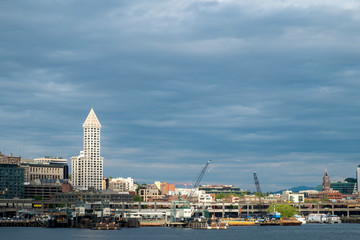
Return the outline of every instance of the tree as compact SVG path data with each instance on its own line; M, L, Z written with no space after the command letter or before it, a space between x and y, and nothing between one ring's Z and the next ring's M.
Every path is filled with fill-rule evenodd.
M356 179L354 178L346 178L345 181L347 181L349 183L356 183Z
M255 192L254 195L260 197L264 197L265 195L263 193L259 192Z
M134 197L134 201L137 202L142 202L143 200L143 198L137 194L135 194Z
M275 211L280 213L282 218L285 218L292 217L296 214L298 214L297 208L291 205L285 204L275 204ZM274 211L274 204L268 207L267 212L270 213Z
M221 199L225 199L231 196L232 194L235 197L240 197L246 195L245 191L244 193L239 194L231 193L217 193L215 194L215 198L216 200Z

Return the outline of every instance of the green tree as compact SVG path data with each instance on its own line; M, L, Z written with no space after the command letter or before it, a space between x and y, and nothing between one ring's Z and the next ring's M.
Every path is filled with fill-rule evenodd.
M34 199L37 200L42 200L42 197L40 196L34 196Z
M275 204L275 211L280 213L282 218L285 218L292 217L296 214L298 214L297 208L291 205L285 204ZM268 213L274 212L274 204L273 204L269 206L267 210Z
M354 178L347 178L344 180L350 183L356 183L356 179Z
M329 198L326 197L326 198L321 199L320 202L329 202Z
M142 202L143 200L143 198L137 194L135 194L134 197L134 201L137 202Z
M215 194L215 198L216 200L221 199L225 199L229 197L231 195L235 196L236 197L240 197L246 195L245 191L244 193L239 194L231 193L219 193Z
M264 197L265 195L263 193L259 192L255 192L254 195L260 197Z

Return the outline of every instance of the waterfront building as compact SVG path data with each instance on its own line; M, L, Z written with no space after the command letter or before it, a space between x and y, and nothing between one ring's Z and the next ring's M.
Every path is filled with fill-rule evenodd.
M24 198L24 169L15 164L0 164L0 199Z
M328 175L327 169L326 168L325 173L323 179L322 187L322 191L324 192L329 191L331 191L330 184L330 179Z
M35 158L34 160L35 162L39 162L47 164L58 164L67 165L67 159L65 159L61 157L56 157L46 156L42 158Z
M119 178L113 178L109 179L109 190L115 191L118 192L123 192L136 191L136 187L134 184L134 180L131 178L130 177L126 178L121 178L121 177Z
M2 152L0 152L0 164L11 164L20 165L21 159L21 157L19 156L13 156L12 154L6 155L2 154Z
M101 125L92 107L87 117L83 125L84 136L83 141L84 148L82 152L81 150L79 156L75 156L71 158L72 164L72 183L74 188L79 189L86 190L91 187L95 188L97 190L103 190L103 157L100 156L100 131Z
M339 191L340 193L349 195L354 193L354 191L356 191L355 187L356 183L355 182L341 181L332 181L330 184L331 189Z
M47 164L35 162L36 163L27 163L23 162L20 167L24 169L24 177L25 182L30 182L36 179L68 179L68 167L67 165L59 164L51 164L47 163Z
M157 198L159 195L159 190L155 184L148 184L146 187L142 188L139 189L139 196L143 198L144 201L148 201L153 198Z

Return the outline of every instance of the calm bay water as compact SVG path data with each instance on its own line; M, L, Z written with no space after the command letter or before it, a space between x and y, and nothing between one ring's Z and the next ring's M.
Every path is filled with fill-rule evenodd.
M347 224L325 225L307 224L302 226L261 226L239 227L232 227L228 230L201 230L189 229L167 228L151 228L125 229L110 231L105 231L85 229L63 229L59 228L55 229L17 227L18 228L0 228L0 239L3 240L85 240L137 240L141 239L172 240L181 240L192 239L197 240L222 239L233 240L231 239L268 240L313 240L317 239L336 240L340 240L344 239L349 240L360 240L360 224Z

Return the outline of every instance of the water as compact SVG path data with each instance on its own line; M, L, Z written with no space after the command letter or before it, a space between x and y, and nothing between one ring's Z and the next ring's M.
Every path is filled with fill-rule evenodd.
M105 230L105 231L85 229L64 229L60 228L54 229L17 227L7 228L4 227L0 228L0 240L92 240L138 240L142 239L151 240L185 240L189 239L194 240L247 240L302 240L316 240L320 239L333 240L339 240L343 239L350 240L360 240L360 224L341 224L327 225L307 224L300 226L259 226L237 227L232 227L228 230L201 230L177 228L148 228L128 229L124 228L120 230Z

